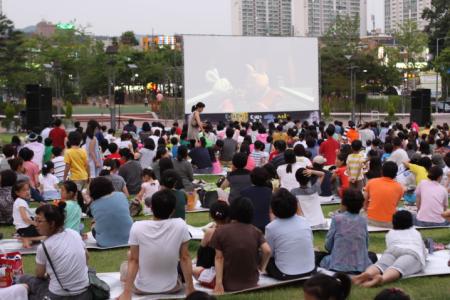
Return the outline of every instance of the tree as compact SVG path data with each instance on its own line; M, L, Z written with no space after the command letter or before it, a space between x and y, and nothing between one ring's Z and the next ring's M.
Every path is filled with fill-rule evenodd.
M139 45L139 41L137 40L133 31L127 31L121 34L120 40L121 44L129 46L135 46Z
M425 8L422 14L422 18L429 22L427 26L425 27L425 31L428 35L428 47L431 53L436 57L436 42L438 38L442 38L450 35L450 5L448 0L431 0L431 8ZM443 50L445 45L449 45L450 39L445 40L447 41L441 40L440 43L439 48Z
M405 54L405 62L408 68L413 67L411 68L415 68L415 63L418 61L423 61L424 59L422 55L426 48L427 44L427 35L419 30L415 21L409 20L405 20L402 25L401 23L398 28L399 29L395 32L394 36L398 45Z

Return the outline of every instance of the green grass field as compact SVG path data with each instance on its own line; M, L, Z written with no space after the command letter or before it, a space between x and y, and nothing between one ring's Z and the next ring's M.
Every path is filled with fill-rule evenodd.
M443 276L441 277L431 277L408 279L399 281L392 284L386 285L386 287L398 287L404 290L414 299L429 300L450 299L450 276ZM248 293L231 296L223 296L219 299L261 299L265 300L294 299L303 299L303 295L301 287L301 283L297 283L252 293ZM126 259L126 249L116 249L118 250L100 251L90 251L90 255L89 264L99 272L117 272L122 261ZM433 229L431 230L420 230L424 238L429 237L433 238L436 242L450 243L450 229ZM353 287L350 299L372 299L383 288L369 289L365 289L357 287ZM379 253L384 252L385 246L384 233L370 233L370 250ZM207 213L192 213L187 216L187 223L196 226L201 226L207 224L210 220ZM31 275L34 271L35 255L24 256L24 263L25 271ZM326 233L322 232L314 232L314 243L316 247L322 250ZM0 230L6 238L10 238L14 232L14 226L2 226ZM189 249L192 257L195 257L199 242L191 240ZM10 142L11 134L0 134L0 140L3 144ZM336 210L338 206L323 206L324 214L327 216L329 212ZM85 228L90 228L90 220L85 220ZM203 179L210 181L212 178L206 175ZM138 219L142 219L145 217L139 217Z
M387 285L385 287L398 287L403 289L415 299L450 299L450 276L445 276L441 277L432 277L408 279ZM303 299L302 289L301 288L302 284L298 283L251 293L247 293L239 295L219 297L221 299ZM105 251L90 251L89 265L93 267L99 272L117 272L122 261L126 260L126 255L127 249L117 249ZM448 243L450 240L450 231L446 229L421 230L423 237L432 237L436 242ZM353 287L350 299L371 299L383 288L369 289L365 289L357 287ZM385 248L384 233L370 233L370 250L379 253L383 252ZM196 226L201 226L207 224L210 220L207 213L191 213L187 215L187 223ZM34 255L28 255L24 257L24 265L26 273L34 273ZM323 246L326 232L314 232L314 243L317 248L323 250ZM0 230L6 238L10 238L15 231L13 226L2 226ZM199 245L199 241L191 241L189 247L192 258L194 258ZM324 206L324 211L325 215L337 209L337 205ZM84 220L86 231L90 226L90 220ZM140 220L145 219L145 217L138 217L134 220Z

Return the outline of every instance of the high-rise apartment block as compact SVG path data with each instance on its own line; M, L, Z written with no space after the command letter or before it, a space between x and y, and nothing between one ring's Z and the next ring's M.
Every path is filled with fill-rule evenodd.
M431 8L431 0L385 0L385 32L389 34L394 33L403 22L407 20L412 20L417 22L419 30L423 30L428 23L426 20L422 19L422 13L425 8Z
M277 36L322 36L334 23L338 15L344 16L359 17L360 21L360 35L363 36L367 35L367 0L231 0L232 10L232 31L234 35L251 35L260 36L264 35Z

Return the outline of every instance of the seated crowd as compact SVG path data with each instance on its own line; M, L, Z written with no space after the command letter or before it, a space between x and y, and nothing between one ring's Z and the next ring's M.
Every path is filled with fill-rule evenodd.
M354 284L370 288L421 272L426 264L426 249L420 233L413 227L449 226L448 198L450 167L449 126L444 124L418 131L418 124L369 123L357 128L351 120L346 128L339 120L329 124L274 120L266 127L260 123L220 123L215 127L193 115L182 129L175 123L168 131L161 123L144 123L139 131L131 119L118 139L113 132L94 120L88 121L86 130L78 126L67 134L58 119L40 134L30 133L25 144L17 137L2 148L4 156L0 160L0 221L2 225L13 224L26 249L38 241L35 276L23 276L19 282L28 288L29 299L88 299L88 257L83 240L87 238L81 219L83 212L92 218L91 232L99 247L129 245L128 260L119 268L124 289L120 299L131 299L132 294L143 295L184 291L194 299L212 299L194 292L193 278L218 294L257 287L260 272L279 280L289 280L315 275L304 284L305 299L346 299L350 293L351 275ZM205 230L194 265L189 254L190 235L185 220L186 210L195 208L195 191L194 174L219 174L229 171L219 184L219 199L208 208L213 225ZM368 225L387 228L386 250L379 259L369 249ZM321 202L333 197L341 199L339 208L328 223L321 208ZM314 229L328 229L322 251L314 250ZM142 211L153 216L133 223L132 217ZM316 273L318 266L337 273L334 277ZM35 213L29 207L30 200L42 202ZM410 299L399 290L380 292L398 294L399 299ZM195 122L198 133L189 129ZM407 206L399 209L402 198ZM44 204L54 199L56 204ZM375 299L389 299L380 295Z

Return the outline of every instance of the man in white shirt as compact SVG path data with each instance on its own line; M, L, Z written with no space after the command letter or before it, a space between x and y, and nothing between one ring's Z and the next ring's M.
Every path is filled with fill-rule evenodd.
M50 124L48 124L41 132L40 136L42 137L42 140L44 140L49 137L49 134L50 132L53 128L54 127Z
M132 226L129 239L130 251L128 263L121 266L121 281L125 280L124 290L119 299L131 299L132 293L140 295L161 293L166 294L179 292L183 287L177 269L179 260L185 283L185 289L187 296L194 291L192 276L192 264L188 248L190 236L186 223L181 218L170 218L175 209L176 201L175 195L169 190L163 190L155 193L151 199L146 199L146 206L151 207L154 216L152 220L137 221Z
M399 169L399 173L403 171L403 163L409 161L409 158L407 153L402 147L402 139L398 137L394 137L393 142L394 149L391 155L387 160L388 161L392 161L396 163Z
M23 146L33 151L34 155L32 161L38 165L40 171L41 168L42 170L43 157L45 149L45 146L37 141L38 140L38 136L37 134L32 132L28 135L27 139L28 143Z

